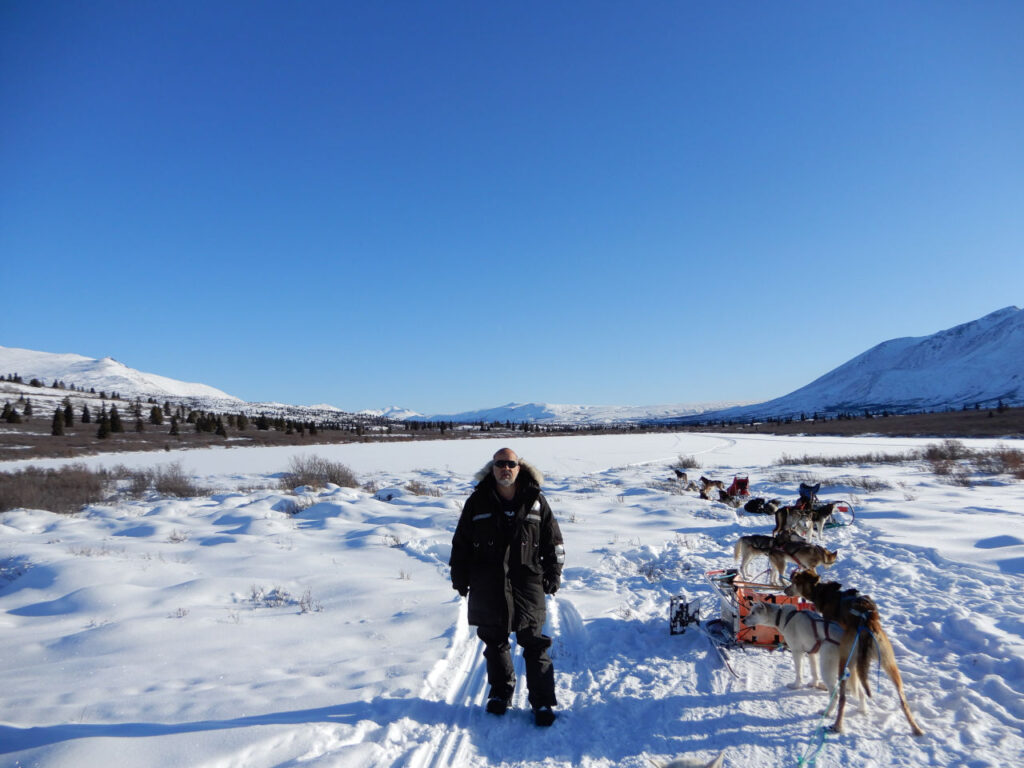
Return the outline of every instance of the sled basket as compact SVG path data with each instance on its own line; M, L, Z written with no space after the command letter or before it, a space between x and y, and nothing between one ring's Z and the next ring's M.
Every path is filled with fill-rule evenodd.
M737 474L726 492L731 496L749 496L750 494L748 489L749 479L746 474Z
M708 571L706 577L720 596L721 620L726 627L730 628L737 642L762 647L776 647L785 641L776 627L758 625L747 627L742 624L742 619L747 616L754 602L769 602L775 604L793 604L800 610L814 610L813 604L797 596L788 596L783 593L783 587L740 580L735 569Z

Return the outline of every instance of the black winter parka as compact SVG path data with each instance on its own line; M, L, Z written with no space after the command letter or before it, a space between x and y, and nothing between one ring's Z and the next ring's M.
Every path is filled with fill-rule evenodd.
M479 475L480 481L463 508L453 539L450 563L453 588L462 591L469 589L468 621L469 625L505 628L506 632L518 631L528 626L542 627L545 620L545 581L551 593L559 586L564 559L563 539L559 526L540 489L541 474L521 460L514 507L514 520L506 527L504 510L489 463Z

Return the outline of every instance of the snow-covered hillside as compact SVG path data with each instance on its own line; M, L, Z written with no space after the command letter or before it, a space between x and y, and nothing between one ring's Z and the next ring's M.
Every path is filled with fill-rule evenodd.
M68 386L73 385L79 389L118 393L124 398L149 397L205 398L228 402L242 402L237 398L206 384L185 382L154 374L139 372L109 357L96 359L74 354L57 354L0 346L0 375L18 374L26 383L35 377L48 386L55 381L62 381Z
M737 404L720 402L641 406L585 405L511 402L498 407L425 417L434 420L452 421L457 423L494 422L589 425L644 422L695 415L732 406Z
M900 338L881 343L805 386L785 396L758 404L706 414L709 418L742 419L838 413L888 410L895 412L968 407L993 407L1000 401L1009 406L1024 405L1024 310L1008 306L979 319L928 336Z
M885 767L1004 768L1024 761L1024 545L1024 482L979 475L970 488L933 475L925 464L773 467L779 456L894 454L928 441L878 438L812 438L658 433L653 435L534 438L511 443L547 475L544 490L562 526L568 556L561 590L548 602L560 717L549 730L534 727L521 684L512 711L500 720L482 711L486 688L481 645L466 621L465 603L450 587L447 565L453 529L477 468L502 444L494 440L317 446L317 453L349 465L364 482L406 493L376 495L370 489L276 489L279 474L302 449L239 449L86 457L89 466L148 467L175 460L211 493L199 498L112 499L73 516L19 509L0 516L0 767L325 768L647 768L686 755L707 759L724 749L726 768L813 765L823 768ZM682 492L668 466L681 454L698 458L703 474L722 479L748 472L755 495L794 499L800 479L822 479L822 498L849 498L857 507L854 525L825 531L840 558L826 575L874 596L894 647L912 710L927 735L912 737L888 678L872 673L873 700L867 714L848 709L845 735L830 735L817 755L826 692L792 688L792 658L786 651L730 650L733 678L701 632L669 635L668 600L681 592L701 601L705 619L720 611L703 572L733 566L732 547L739 535L769 532L772 521Z

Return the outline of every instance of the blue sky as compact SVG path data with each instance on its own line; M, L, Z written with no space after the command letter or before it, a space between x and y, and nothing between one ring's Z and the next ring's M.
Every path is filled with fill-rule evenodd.
M242 398L366 408L400 405L431 414L520 402L631 404L769 399L795 389L883 340L931 333L1024 301L1024 4L1017 2L516 2L0 2L0 258L5 274L0 340L4 346L112 357L141 370L215 386Z

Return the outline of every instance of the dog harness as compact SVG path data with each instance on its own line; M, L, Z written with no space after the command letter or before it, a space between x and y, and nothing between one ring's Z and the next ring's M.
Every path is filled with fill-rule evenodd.
M829 631L829 621L823 617L807 616L812 622L812 630L814 634L815 642L814 646L806 653L811 654L817 653L824 642L828 642L836 645L840 644L839 640L831 638ZM778 606L773 606L775 610L774 626L778 629L783 632L785 627L800 611L796 610L792 611L782 625L779 624L779 620L782 614L782 609ZM818 628L818 624L824 624L824 635L819 637Z

